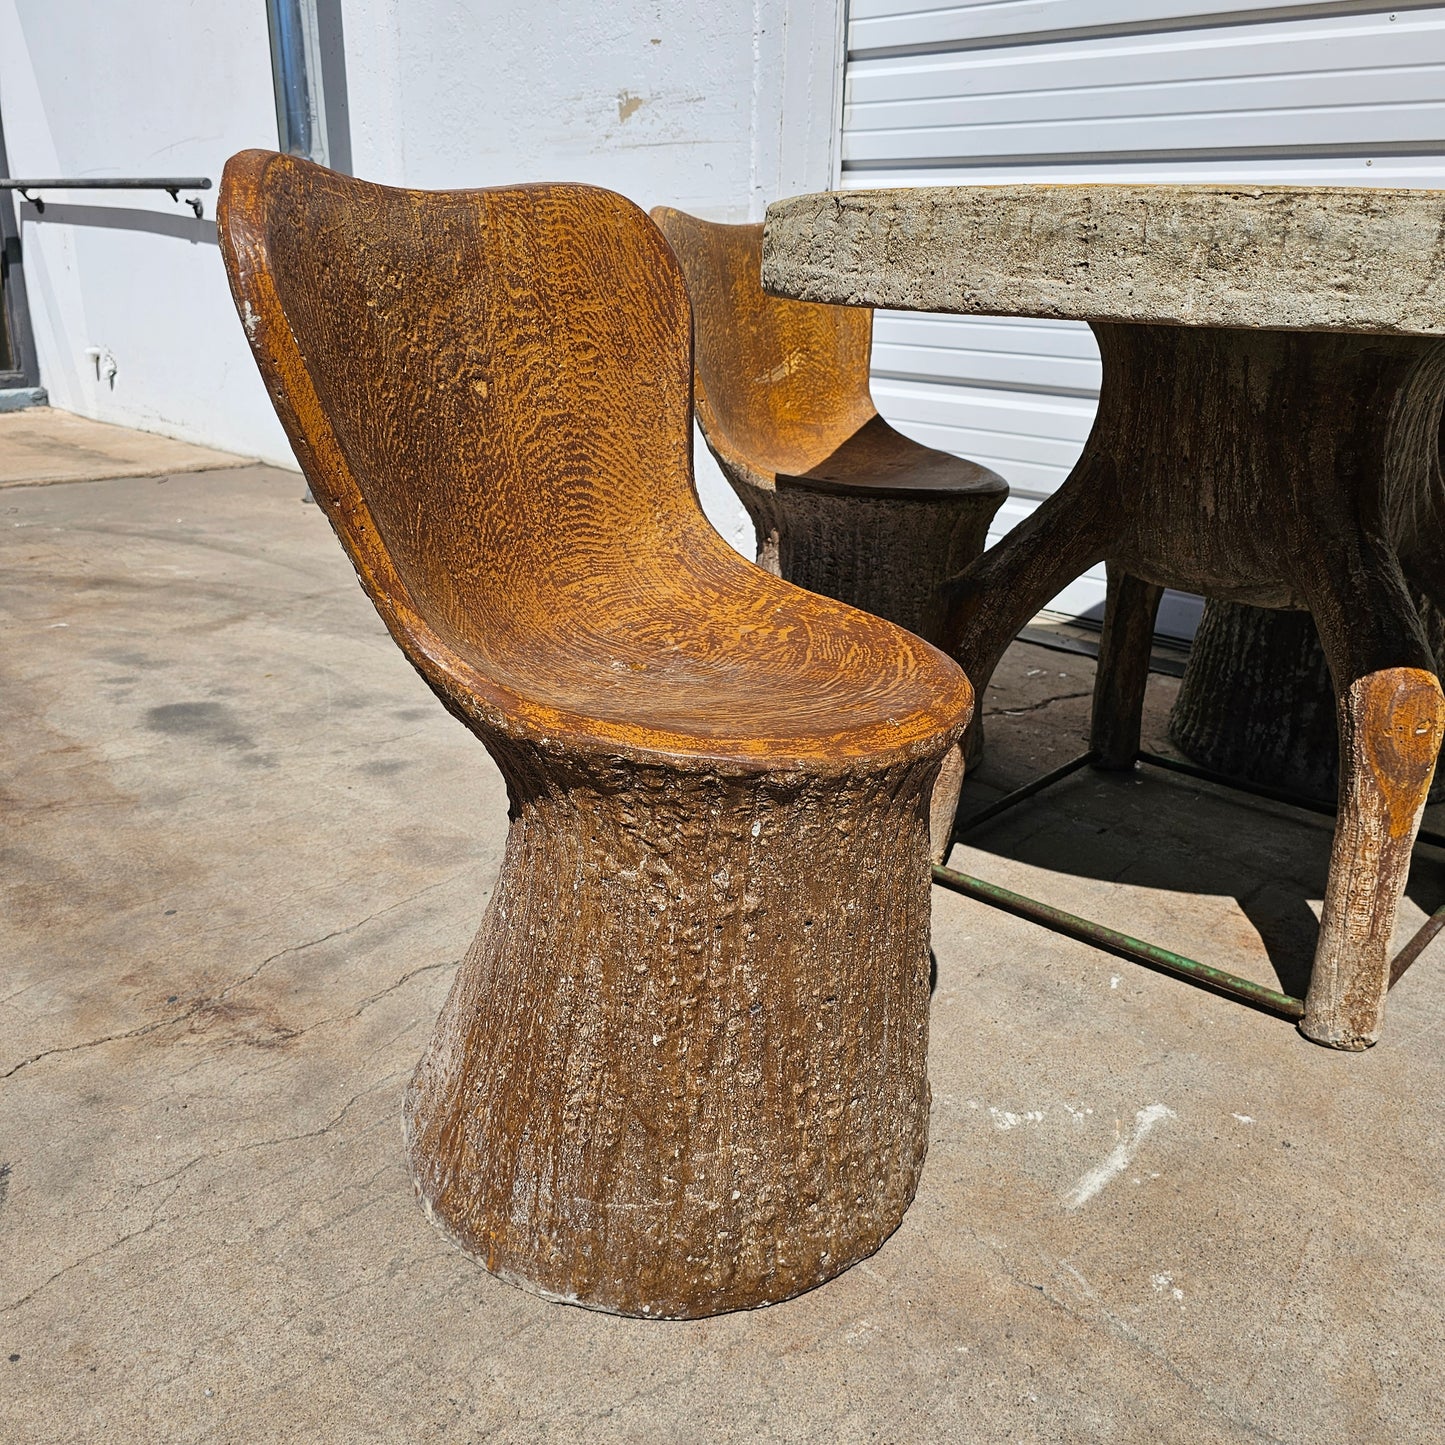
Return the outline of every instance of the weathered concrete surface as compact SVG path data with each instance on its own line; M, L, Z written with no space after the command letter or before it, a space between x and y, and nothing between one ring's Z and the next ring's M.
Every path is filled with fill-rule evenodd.
M38 407L0 414L0 487L127 477L149 477L248 465L248 459L167 437L94 421L56 408Z
M916 310L1227 327L1438 335L1445 331L1445 267L1441 263L1445 191L1338 187L1034 184L1005 186L949 186L819 193L780 200L767 209L762 274L766 291L810 301Z
M0 501L0 783L4 821L0 969L0 1441L1136 1441L1435 1441L1445 1432L1445 1271L1438 1214L1445 1181L1445 961L1437 944L1395 991L1383 1043L1363 1056L1313 1048L1286 1025L935 889L931 1147L915 1207L879 1254L825 1287L779 1307L692 1324L654 1326L546 1304L491 1279L445 1245L413 1202L400 1147L400 1096L494 878L506 815L502 788L483 751L436 703L387 639L295 475L252 469L203 476L11 490ZM956 863L1271 980L1308 960L1329 832L1319 824L1176 782L1084 776L955 855ZM969 789L975 798L1071 754L1085 731L1092 665L1074 656L1016 645L990 694L990 760ZM1445 897L1441 868L1418 867L1403 926ZM1159 742L1175 683L1155 679L1147 729Z

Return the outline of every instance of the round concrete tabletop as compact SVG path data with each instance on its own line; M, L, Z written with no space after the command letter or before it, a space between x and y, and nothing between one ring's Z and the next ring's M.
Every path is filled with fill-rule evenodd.
M910 310L1209 327L1445 335L1445 191L1366 188L1038 184L915 188L811 194L776 202L766 211L763 287L774 294L819 302Z

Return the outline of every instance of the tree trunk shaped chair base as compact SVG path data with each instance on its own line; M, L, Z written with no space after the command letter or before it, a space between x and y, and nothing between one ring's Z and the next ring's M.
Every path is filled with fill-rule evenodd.
M713 224L665 206L651 212L682 265L695 314L695 409L707 444L755 524L759 565L795 584L885 618L936 644L942 642L947 603L943 585L983 551L990 522L1007 495L1007 483L988 468L915 442L894 430L876 411L869 384L873 312L778 299L764 294L760 280L763 226ZM962 771L961 760L947 768L937 787L935 858L946 854Z
M927 1139L928 864L921 806L937 758L863 775L806 778L785 772L729 777L605 763L567 768L520 754L507 761L514 796L527 799L513 821L500 883L407 1097L407 1140L418 1193L465 1251L494 1272L545 1295L630 1314L673 1318L766 1304L819 1284L875 1250L900 1222L917 1186Z
M689 311L682 278L659 232L626 200L591 187L558 185L436 194L369 186L289 157L247 151L226 167L219 224L233 291L265 381L313 490L392 635L446 707L486 744L507 782L512 814L500 879L406 1097L406 1145L414 1182L431 1218L487 1270L550 1298L643 1317L691 1317L766 1304L819 1284L876 1249L900 1221L915 1189L927 1142L928 826L931 786L973 708L968 680L950 659L901 628L780 581L737 557L704 520L692 482Z

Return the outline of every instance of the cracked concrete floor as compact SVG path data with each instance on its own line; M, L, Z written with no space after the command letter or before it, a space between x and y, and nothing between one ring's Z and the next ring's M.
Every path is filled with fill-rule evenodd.
M771 1309L691 1324L636 1323L543 1303L489 1278L446 1246L414 1204L399 1149L401 1090L486 901L504 836L504 790L482 749L443 712L390 643L294 475L250 470L9 490L0 499L4 900L0 944L0 1439L7 1441L386 1441L1439 1440L1445 1433L1445 1266L1442 1262L1442 943L1396 989L1384 1042L1363 1057L1315 1049L1286 1025L936 889L931 1150L916 1205L879 1254L818 1291ZM1308 956L1328 833L1316 823L1179 782L1083 775L957 852L955 863L1269 980L1297 978ZM978 800L1075 750L1087 721L1088 660L1018 644L990 697L990 756L968 794ZM1445 897L1442 869L1422 860L1404 912L1407 926ZM1157 740L1174 683L1154 680L1148 728Z

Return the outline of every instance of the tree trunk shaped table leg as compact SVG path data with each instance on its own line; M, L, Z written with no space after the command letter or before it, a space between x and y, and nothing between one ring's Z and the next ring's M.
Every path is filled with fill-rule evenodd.
M1445 545L1445 503L1436 445L1445 387L1445 345L1433 337L1095 323L1104 370L1099 412L1075 474L1030 519L966 570L955 586L948 640L981 695L1004 648L1037 606L1092 563L1106 557L1131 578L1263 607L1305 607L1313 612L1335 683L1341 744L1340 809L1316 962L1301 1031L1340 1049L1365 1048L1379 1036L1387 980L1385 954L1440 742L1445 710L1428 643L1401 569L1437 587ZM1122 695L1096 708L1096 733L1121 758L1129 740L1138 670L1110 657L1105 668ZM1141 616L1148 595L1141 592L1116 617Z
M1339 805L1320 932L1301 1030L1317 1041L1347 1048L1362 1048L1378 1039L1389 982L1388 946L1440 746L1445 709L1428 642L1393 548L1381 538L1340 539L1319 556L1320 563L1303 581L1335 683L1339 724Z
M1107 509L1097 509L1092 499L1096 490L1102 490L1107 478L1098 474L1097 424L1082 458L1063 487L1008 533L1006 537L971 563L945 590L949 605L941 644L960 660L975 689L975 710L964 740L964 754L971 766L981 754L981 724L985 693L1000 659L1021 628L1062 588L1107 555L1111 530Z
M495 750L515 802L502 871L481 929L463 964L408 1094L407 1145L417 1190L432 1216L484 1267L542 1295L647 1317L694 1317L776 1301L823 1282L874 1251L899 1223L916 1187L927 1143L929 955L928 794L940 753L885 767L806 776L793 772L683 771L604 758L588 761L518 744Z
M1322 803L1335 803L1338 791L1338 727L1333 685L1314 621L1308 612L1263 609L1214 600L1207 602L1169 723L1169 737L1190 759L1223 775L1280 788ZM1445 617L1420 594L1415 599L1434 658L1445 656ZM1430 795L1433 802L1445 794L1445 775L1437 773Z
M1104 625L1101 638L1093 701L1091 749L1095 755L1094 767L1107 770L1127 770L1133 766L1139 749L1142 718L1156 616L1164 589L1128 575L1112 562L1107 567L1108 585Z

